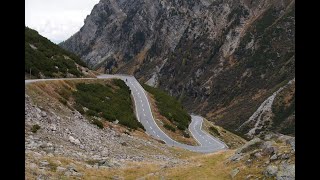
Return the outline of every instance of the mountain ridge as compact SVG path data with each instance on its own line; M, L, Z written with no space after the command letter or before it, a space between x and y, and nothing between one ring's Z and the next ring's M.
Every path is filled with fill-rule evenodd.
M90 15L86 17L84 26L74 35L59 45L79 55L91 66L102 71L106 68L112 73L124 73L133 75L142 82L162 89L181 100L188 111L200 114L219 125L235 133L244 136L247 131L235 131L239 126L249 119L259 106L281 86L295 77L295 47L294 43L295 7L295 1L291 0L276 1L272 0L261 0L257 1L241 0L234 1L228 0L211 1L207 0L196 1L182 0L173 1L159 0L151 2L142 0L115 1L101 0L93 9ZM281 117L280 124L286 121L286 117ZM246 128L253 129L253 125ZM295 134L291 129L290 134Z

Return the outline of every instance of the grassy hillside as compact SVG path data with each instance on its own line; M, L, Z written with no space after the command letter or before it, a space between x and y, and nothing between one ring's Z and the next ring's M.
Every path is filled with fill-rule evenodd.
M80 77L84 75L81 71L76 64L77 64L83 67L87 67L85 63L76 55L65 50L61 48L57 45L53 43L46 38L42 36L36 31L25 26L25 73L29 74L31 68L31 75L37 78L46 77L66 77L68 73L70 77L71 76Z
M143 85L144 89L150 93L155 97L157 107L159 110L160 114L164 116L169 120L176 125L178 129L183 130L187 129L189 124L191 121L191 117L183 107L178 101L177 99L169 95L165 92L159 89L151 87L147 85ZM171 127L165 126L169 129L173 129L176 127Z

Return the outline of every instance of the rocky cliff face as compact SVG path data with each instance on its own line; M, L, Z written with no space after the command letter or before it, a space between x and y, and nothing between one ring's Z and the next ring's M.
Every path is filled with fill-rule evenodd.
M255 0L177 0L173 1L163 0L148 1L144 0L101 0L93 9L91 13L85 20L85 24L81 30L64 42L60 46L79 55L91 66L97 68L107 65L113 72L134 74L141 81L164 89L181 100L189 111L196 112L202 115L233 132L244 134L254 127L254 123L241 130L235 131L254 114L262 103L276 91L294 78L295 64L295 0ZM287 117L281 117L277 122L285 122Z

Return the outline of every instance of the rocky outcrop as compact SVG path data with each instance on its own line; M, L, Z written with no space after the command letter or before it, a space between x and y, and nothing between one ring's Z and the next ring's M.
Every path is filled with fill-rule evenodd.
M64 42L60 46L81 56L91 67L100 68L111 59L117 63L112 72L120 73L133 74L141 81L153 86L158 86L181 100L188 110L205 116L210 120L215 120L217 124L234 132L242 124L247 121L262 103L276 91L280 85L294 78L295 46L295 0L258 0L254 1L242 0L178 0L174 1L164 0L147 1L143 0L128 0L124 1L106 0L101 0L93 9L91 13L85 20L84 26L74 35ZM244 129L239 133L244 134L254 127L254 125ZM295 120L289 118L290 123Z
M296 138L280 134L276 134L272 133L271 134L267 134L261 138L255 138L248 142L242 147L239 148L226 162L227 164L231 163L232 165L236 164L237 168L234 169L230 174L231 176L235 174L236 170L240 168L244 169L252 167L261 169L262 175L261 179L270 178L279 180L290 179L295 179L295 152L290 143L294 144L295 139Z
M281 87L263 102L259 107L248 120L243 123L237 130L237 131L241 130L244 126L250 127L250 124L254 124L252 129L249 130L246 134L247 136L251 138L260 134L264 131L269 130L272 125L272 119L274 115L272 111L273 102L275 98L283 89L288 88L286 87L295 83L295 79L293 79L288 82L285 86ZM256 131L259 130L259 132Z

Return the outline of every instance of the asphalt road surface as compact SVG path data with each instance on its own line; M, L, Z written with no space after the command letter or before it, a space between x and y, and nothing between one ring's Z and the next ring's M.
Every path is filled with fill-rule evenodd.
M228 148L225 144L202 130L201 127L204 119L200 116L195 115L191 115L192 121L189 126L189 130L194 138L201 146L193 146L180 143L172 139L168 136L160 129L156 123L152 114L151 108L145 91L138 81L132 76L117 74L119 75L114 75L104 74L96 77L102 79L106 79L115 78L122 79L129 87L131 91L134 100L135 106L135 110L138 121L142 123L145 128L148 135L152 136L157 139L164 141L167 145L172 146L183 148L191 151L198 152L207 153L214 152ZM33 82L43 81L62 80L85 79L97 79L95 78L64 78L62 79L43 79L25 80L25 85Z

